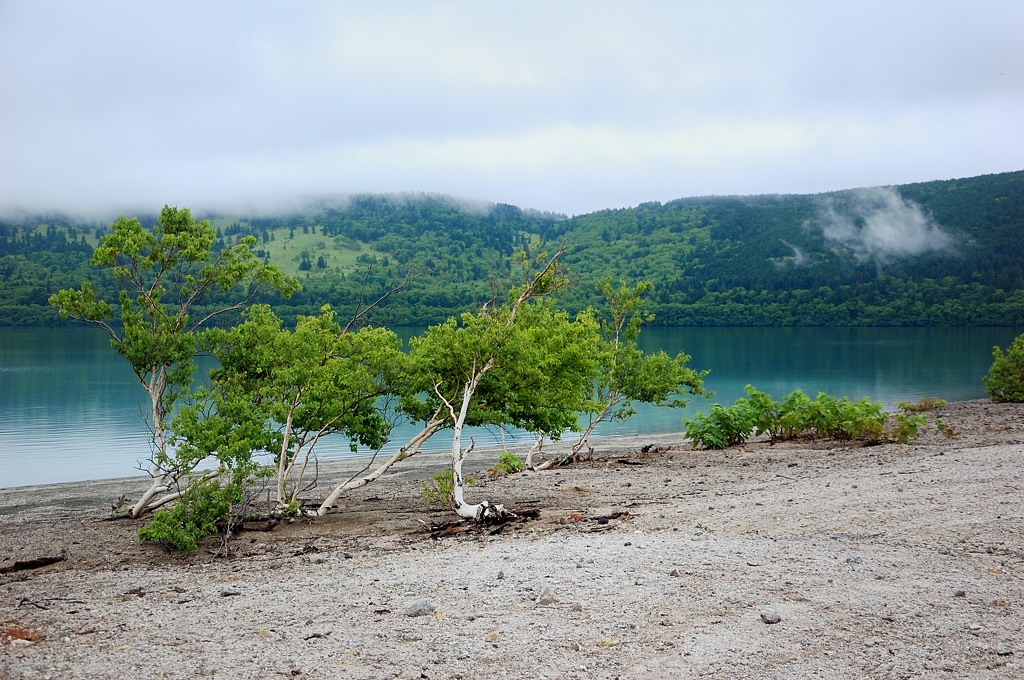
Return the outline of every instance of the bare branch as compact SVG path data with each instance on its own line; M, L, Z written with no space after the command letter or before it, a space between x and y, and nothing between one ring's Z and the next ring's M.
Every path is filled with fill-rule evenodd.
M406 288L412 279L412 271L411 267L406 269L404 278L396 284L397 278L392 279L387 290L371 303L361 309L362 301L362 293L371 271L372 271L372 264L367 269L366 275L360 289L356 312L343 329L341 333L347 333L352 327L372 310L381 304L392 295Z

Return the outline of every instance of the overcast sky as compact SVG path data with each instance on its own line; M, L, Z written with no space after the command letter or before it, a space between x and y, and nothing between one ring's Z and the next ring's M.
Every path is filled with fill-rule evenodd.
M1024 8L1022 0L805 2L708 0L367 2L0 0L0 208L55 209L77 212L155 210L166 203L199 211L265 209L314 195L363 192L425 192L571 214L707 194L810 193L1024 169Z

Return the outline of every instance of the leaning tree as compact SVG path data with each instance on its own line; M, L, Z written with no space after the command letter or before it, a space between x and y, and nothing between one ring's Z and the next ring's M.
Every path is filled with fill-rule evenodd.
M451 465L453 484L453 508L460 517L484 522L505 519L511 514L502 505L489 502L469 503L465 500L463 464L475 445L463 446L463 431L466 426L514 426L532 431L543 430L555 438L577 424L577 415L586 406L597 371L597 357L600 341L596 323L588 313L571 320L566 313L557 311L545 297L561 288L567 281L558 268L558 260L565 246L545 262L541 255L537 266L544 265L523 286L513 290L507 303L487 306L476 314L468 313L432 328L410 343L417 388L415 398L406 403L410 413L418 414L428 423L440 422L452 430Z
M259 294L276 290L287 297L300 288L296 280L283 274L277 267L262 263L253 252L254 237L245 237L230 249L214 249L216 234L208 220L196 222L189 210L165 206L151 230L143 227L139 219L120 217L92 254L92 265L111 274L119 291L117 310L86 281L80 289L64 289L50 296L50 302L63 315L103 328L110 337L112 347L126 359L151 401L148 419L153 437L149 471L153 481L130 511L135 518L180 496L179 481L194 469L197 462L193 456L180 461L171 443L168 421L177 401L189 391L195 369L194 358L203 329L213 318L243 309Z
M598 377L593 384L591 398L584 410L586 424L577 438L565 453L538 465L534 469L545 469L579 459L584 448L589 448L589 439L598 424L607 420L623 420L635 415L634 402L677 408L685 407L688 396L709 396L702 383L708 371L698 372L688 366L690 356L682 352L673 357L664 352L646 353L637 346L642 326L655 318L646 307L644 297L654 286L644 279L631 286L622 280L615 284L608 278L599 287L605 303L594 312L600 327L601 339L598 353ZM527 457L527 466L532 468L532 457L538 446ZM545 435L542 431L538 443Z

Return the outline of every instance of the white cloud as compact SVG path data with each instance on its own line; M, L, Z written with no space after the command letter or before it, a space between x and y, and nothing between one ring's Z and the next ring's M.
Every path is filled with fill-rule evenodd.
M1024 4L1006 0L970 6L936 1L927 11L870 0L850 5L790 2L679 3L674 1L477 3L473 2L182 2L166 5L118 1L11 0L0 7L0 206L76 209L127 202L282 200L320 191L429 191L571 213L697 194L805 193L1020 169L1024 104L1024 43L1016 36L1024 20Z
M882 264L897 258L920 255L928 252L949 250L954 244L954 239L921 210L920 206L905 199L892 188L879 187L857 190L851 194L849 204L838 210L834 200L830 199L824 204L818 216L809 225L821 230L826 239L839 246L851 250L860 261L873 260Z

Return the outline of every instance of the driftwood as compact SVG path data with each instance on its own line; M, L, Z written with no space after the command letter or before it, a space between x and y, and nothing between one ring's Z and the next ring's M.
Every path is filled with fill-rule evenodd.
M66 555L62 554L57 556L47 556L26 560L15 561L12 565L4 567L0 567L0 574L4 574L26 570L36 569L51 565L62 561L66 559Z
M516 509L511 511L511 515L499 520L484 523L468 520L439 523L432 523L429 528L431 538L436 539L470 533L481 533L485 532L489 535L495 535L501 533L510 523L521 523L531 519L539 519L541 512L537 509Z

